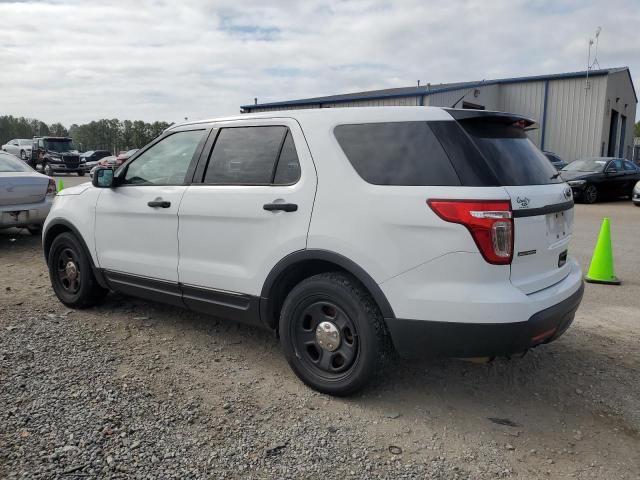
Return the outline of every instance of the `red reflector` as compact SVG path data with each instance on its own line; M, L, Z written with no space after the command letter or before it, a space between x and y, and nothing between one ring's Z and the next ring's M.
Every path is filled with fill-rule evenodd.
M469 231L484 259L491 264L506 265L511 263L513 252L513 223L510 200L449 200L433 199L426 202L439 217L448 222L464 225Z
M55 180L50 178L49 181L47 190L46 194L49 195L54 195L57 193L57 189L56 185Z
M558 327L555 327L551 329L541 333L535 336L531 337L531 341L536 342L544 340L550 337L556 332L557 328Z

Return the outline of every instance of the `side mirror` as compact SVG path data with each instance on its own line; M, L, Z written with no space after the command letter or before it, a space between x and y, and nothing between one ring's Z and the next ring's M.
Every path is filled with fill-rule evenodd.
M92 184L96 187L101 188L112 188L114 183L114 173L113 169L100 167L95 170L92 180Z

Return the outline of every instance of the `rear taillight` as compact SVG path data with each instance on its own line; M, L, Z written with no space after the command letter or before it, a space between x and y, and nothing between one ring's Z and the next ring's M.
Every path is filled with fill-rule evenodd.
M56 195L57 191L56 184L54 179L49 179L46 195Z
M470 232L480 252L486 261L492 264L506 265L511 263L513 255L513 222L510 201L452 200L427 200L428 205L439 217L448 222L464 225Z

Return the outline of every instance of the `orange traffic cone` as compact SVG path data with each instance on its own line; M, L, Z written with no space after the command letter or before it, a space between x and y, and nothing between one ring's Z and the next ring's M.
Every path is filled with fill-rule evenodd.
M609 218L604 217L589 270L585 278L586 281L592 283L620 285L620 280L615 276L613 254L612 249Z

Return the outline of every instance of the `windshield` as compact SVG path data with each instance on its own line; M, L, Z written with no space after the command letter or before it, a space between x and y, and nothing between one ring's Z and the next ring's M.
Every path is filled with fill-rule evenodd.
M61 153L70 151L75 150L75 146L72 144L71 140L67 139L55 140L49 139L44 141L45 148L50 151Z
M0 173L13 172L31 172L33 171L28 165L11 155L4 154L0 154Z
M570 163L561 170L563 171L586 172L590 172L597 173L602 172L608 160L602 159L584 159L582 160L577 160Z

